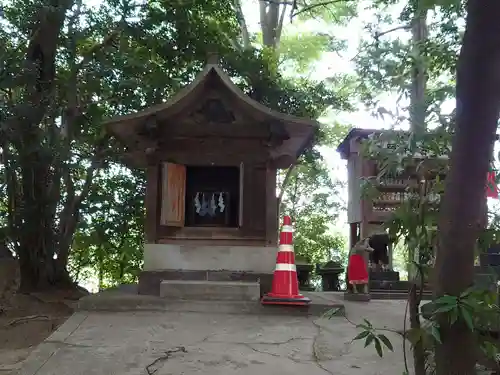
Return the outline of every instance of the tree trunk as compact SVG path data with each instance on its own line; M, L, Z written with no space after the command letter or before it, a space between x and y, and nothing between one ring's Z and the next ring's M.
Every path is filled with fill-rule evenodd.
M57 252L57 239L55 231L55 218L50 208L58 202L52 202L47 188L48 176L47 167L41 157L36 152L23 157L21 167L22 184L23 192L22 196L21 215L24 219L21 227L18 253L20 265L20 272L21 280L20 291L24 293L54 289L66 289L72 286L71 280L64 264L55 259Z
M428 38L427 15L427 10L423 9L417 9L414 19L412 21L412 48L414 56L414 63L412 71L412 82L410 96L410 124L412 132L421 133L426 131L426 120L427 110L426 95L427 77L426 66L424 60L425 57L422 51L422 46Z
M496 0L469 0L467 7L466 30L458 63L457 72L456 98L457 106L456 132L452 142L451 165L446 181L445 193L441 210L439 240L436 264L436 295L458 295L473 284L474 262L474 249L479 232L482 211L481 202L484 197L486 176L492 152L500 109L500 28L500 2ZM460 321L450 327L443 320L441 331L443 345L437 345L436 354L437 375L474 374L476 357L473 333Z
M17 236L17 250L20 264L21 292L27 292L51 289L69 281L69 277L65 268L57 267L54 258L56 242L55 231L55 210L51 209L59 202L54 202L49 191L53 177L52 164L54 157L43 145L43 131L39 126L45 117L54 95L56 66L55 62L60 32L64 24L66 11L72 7L72 0L64 0L53 6L46 2L42 5L30 32L31 36L27 47L24 66L22 72L25 93L23 102L14 111L16 115L5 122L9 130L9 141L19 152L20 191L19 204L20 220Z

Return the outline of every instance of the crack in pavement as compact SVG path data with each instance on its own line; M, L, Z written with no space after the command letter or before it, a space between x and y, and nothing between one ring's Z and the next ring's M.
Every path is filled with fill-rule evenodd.
M300 364L310 362L312 361L303 360L299 360L294 358L289 355L284 356L279 354L261 350L258 349L251 346L256 344L244 344L240 343L240 344L245 346L257 353L268 355L269 355L276 358L280 358L287 359L295 363Z
M312 350L314 361L314 362L318 368L331 375L335 375L333 373L324 366L322 365L320 356L319 358L317 346L317 341L321 334L321 326L314 320L313 319L312 323L317 329L317 333L314 337L312 344Z
M69 347L82 348L92 348L103 347L101 346L89 345L70 343L65 341L59 340L45 340L42 344L44 343L53 344ZM105 346L108 347L114 347L112 346Z
M294 341L303 340L312 340L315 338L313 337L293 337L285 341L277 342L266 342L268 341L260 342L240 342L226 341L220 340L222 341L216 341L208 340L204 339L202 342L212 343L227 344L251 345L275 345L277 346L286 344L290 343Z

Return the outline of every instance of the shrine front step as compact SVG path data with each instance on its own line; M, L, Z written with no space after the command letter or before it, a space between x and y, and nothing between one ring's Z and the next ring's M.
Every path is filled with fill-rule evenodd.
M396 290L371 289L370 289L370 295L372 300L408 300L408 291ZM432 292L429 290L424 290L422 297L423 300L432 300Z
M198 281L221 282L239 282L256 283L260 284L260 295L261 297L270 291L273 278L273 273L260 273L236 271L222 271L209 270L205 271L195 270L160 270L156 271L142 271L139 276L138 294L147 295L160 296L160 283L163 281Z
M163 280L160 284L160 297L172 300L210 301L258 301L260 298L260 286L258 282L244 282L236 281L236 282L183 280Z

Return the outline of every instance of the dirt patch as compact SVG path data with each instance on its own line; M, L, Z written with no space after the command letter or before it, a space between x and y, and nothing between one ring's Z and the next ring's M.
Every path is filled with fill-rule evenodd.
M16 293L19 276L17 271L11 267L18 268L14 262L8 265L3 259L0 263L0 270L5 271L0 274L0 297L0 375L7 374L19 367L21 363L37 345L47 338L54 331L72 314L76 301L85 293L78 291L71 291L65 292L61 291L41 294L24 295Z

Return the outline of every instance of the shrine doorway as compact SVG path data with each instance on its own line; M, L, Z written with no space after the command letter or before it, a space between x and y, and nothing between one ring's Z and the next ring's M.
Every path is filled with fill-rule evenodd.
M241 206L241 167L233 166L186 166L186 174L185 227L218 227L235 228L239 227Z

